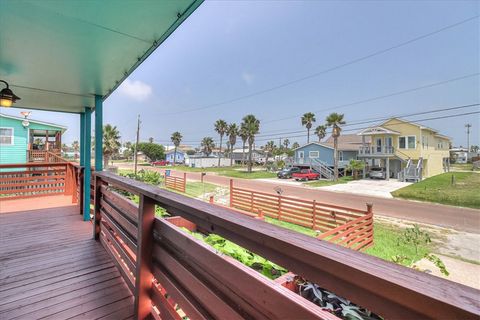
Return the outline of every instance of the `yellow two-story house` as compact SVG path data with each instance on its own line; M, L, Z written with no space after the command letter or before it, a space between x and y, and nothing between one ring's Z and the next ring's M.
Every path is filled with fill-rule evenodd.
M385 170L386 179L393 178L397 178L403 181L418 181L425 177L433 176L448 171L449 167L449 154L450 138L440 134L435 130L420 124L397 118L392 118L376 126L370 127L357 134L363 137L370 137L369 142L364 144L360 147L358 157L366 162L367 165L379 166Z

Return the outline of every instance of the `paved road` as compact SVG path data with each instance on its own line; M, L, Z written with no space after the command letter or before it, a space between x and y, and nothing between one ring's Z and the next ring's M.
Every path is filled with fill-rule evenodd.
M278 186L283 190L282 195L314 200L321 202L345 206L360 209L366 209L366 203L373 203L374 212L379 215L408 220L445 227L467 232L480 233L480 210L414 201L395 199L391 199L336 192L283 184L279 184L251 179L233 179L236 186L245 188L254 189L258 191L271 193L275 192L274 188ZM229 185L230 178L207 173L203 181L225 186ZM200 173L189 172L186 179L198 181L201 177ZM183 175L183 173L172 171L172 175Z

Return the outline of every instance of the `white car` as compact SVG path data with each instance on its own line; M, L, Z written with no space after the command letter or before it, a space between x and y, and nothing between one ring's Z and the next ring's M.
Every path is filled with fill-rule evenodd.
M370 179L386 179L386 173L384 168L380 167L371 167L368 174Z

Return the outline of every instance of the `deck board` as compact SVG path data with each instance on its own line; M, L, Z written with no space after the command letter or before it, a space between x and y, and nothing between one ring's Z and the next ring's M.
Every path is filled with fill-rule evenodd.
M133 317L133 298L121 275L100 243L92 239L92 222L83 222L76 206L70 204L69 196L52 196L43 198L0 201L0 319L101 319L125 319Z

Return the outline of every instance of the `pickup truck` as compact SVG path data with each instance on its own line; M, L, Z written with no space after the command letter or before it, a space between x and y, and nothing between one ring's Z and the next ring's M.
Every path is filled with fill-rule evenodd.
M317 180L320 179L320 174L317 172L313 170L309 169L303 169L299 172L291 174L293 175L291 176L297 181Z

